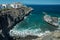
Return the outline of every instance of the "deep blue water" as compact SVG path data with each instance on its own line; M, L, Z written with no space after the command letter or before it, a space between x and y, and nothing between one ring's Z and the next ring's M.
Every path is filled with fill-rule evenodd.
M53 16L60 16L60 5L26 5L29 7L30 6L36 10L33 10L37 13L45 12Z
M28 30L29 30L30 33L31 31L35 33L41 33L41 32L45 32L45 31L54 31L55 30L55 27L54 26L48 24L48 23L45 22L43 19L43 16L44 16L43 12L46 12L48 15L51 15L51 16L57 16L57 17L60 17L60 5L27 5L28 7L32 7L32 8L35 9L30 13L30 15L27 16L27 17L26 16L24 20L19 23L14 27L13 30L22 31L24 32L25 31L26 32ZM28 29L26 30L26 29ZM36 30L37 30L37 31ZM35 31L36 31L36 32Z

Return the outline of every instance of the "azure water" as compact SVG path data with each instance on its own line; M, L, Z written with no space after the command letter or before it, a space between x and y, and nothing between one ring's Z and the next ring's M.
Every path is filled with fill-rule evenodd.
M15 35L21 36L24 37L28 35L33 35L40 36L45 34L45 36L48 31L48 33L57 29L53 26L51 25L50 25L43 20L43 16L44 16L43 12L46 12L48 15L60 17L60 5L26 5L33 8L35 10L31 12L30 15L26 16L23 21L22 21L15 26L14 27L10 32L10 35L14 36ZM12 30L12 34L11 32Z

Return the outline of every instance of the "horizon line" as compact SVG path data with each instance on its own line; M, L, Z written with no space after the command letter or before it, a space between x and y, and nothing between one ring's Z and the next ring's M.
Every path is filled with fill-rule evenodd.
M42 4L44 3L38 4L29 4L20 2L21 4L30 5L60 5L60 3L50 3ZM19 3L17 2L14 2L10 3L0 3L1 4L8 4Z

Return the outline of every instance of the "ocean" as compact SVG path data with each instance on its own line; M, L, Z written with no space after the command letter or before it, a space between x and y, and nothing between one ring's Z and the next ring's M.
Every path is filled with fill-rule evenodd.
M49 24L44 21L43 16L44 16L43 12L45 12L49 15L57 17L60 17L60 5L27 5L28 7L32 7L34 9L28 16L24 17L24 20L19 23L15 26L14 27L11 31L10 29L10 35L12 36L16 35L19 36L24 37L28 35L33 35L40 36L48 32L52 32L52 31L56 30L56 27Z

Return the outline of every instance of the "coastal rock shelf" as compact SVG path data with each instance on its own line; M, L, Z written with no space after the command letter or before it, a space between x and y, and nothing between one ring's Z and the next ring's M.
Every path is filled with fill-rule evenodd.
M50 24L54 26L59 27L59 23L60 19L59 21L60 18L56 17L53 17L49 15L45 14L44 18L44 22L45 21Z
M6 9L8 8L2 9L0 11L0 30L2 30L2 32L1 32L0 31L1 38L2 36L2 39L6 40L10 40L11 38L9 34L9 31L18 23L24 19L24 17L28 15L30 11L31 12L33 9L31 7L23 6L19 7L21 8L12 8ZM4 38L1 34L1 33L4 35ZM18 5L17 3L16 5Z
M34 39L32 40L60 40L60 31L57 31L56 29L56 31L48 33L48 35L41 37Z

